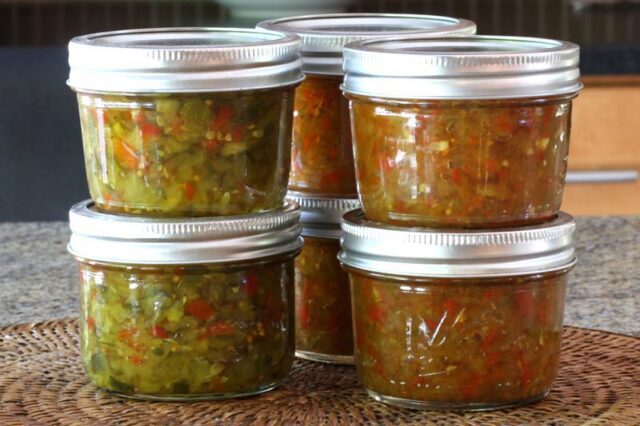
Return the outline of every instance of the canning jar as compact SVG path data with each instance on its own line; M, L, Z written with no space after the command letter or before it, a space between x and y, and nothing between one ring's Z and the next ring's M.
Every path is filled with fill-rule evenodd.
M295 260L296 357L314 361L345 364L353 364L353 349L351 301L348 275L341 267L337 257L340 250L340 221L343 214L360 206L357 199L318 197L296 192L289 192L288 199L299 204L301 208L301 219L304 244L301 254Z
M466 20L437 16L397 14L324 14L281 18L259 23L258 28L282 31L296 34L302 38L303 69L306 78L296 91L294 111L292 158L289 186L290 190L318 194L322 196L357 196L351 138L348 105L340 90L343 79L342 60L342 51L345 44L353 41L385 36L418 35L425 37L437 37L475 34L475 24Z
M290 165L291 128L294 88L302 79L299 40L296 36L276 32L245 29L176 28L136 30L94 34L75 38L69 44L70 77L68 83L77 93L89 190L97 208L102 211L160 217L178 217L236 215L264 211L281 207L285 196Z
M261 393L276 387L289 372L294 356L294 259L301 247L298 206L291 204L271 212L227 218L179 219L149 219L97 212L92 202L85 202L72 207L70 214L71 240L68 248L78 261L80 285L80 354L86 373L96 386L127 397L161 400L222 399Z
M442 231L400 227L367 221L360 210L345 215L343 226L344 237L340 260L350 275L353 306L356 366L362 383L371 397L388 404L420 409L475 410L496 409L530 403L544 398L550 390L558 369L565 297L568 273L575 263L573 236L575 226L572 218L563 213L547 224L496 230L450 230Z
M560 210L567 166L572 100L581 88L579 80L579 47L571 43L551 40L514 37L478 36L470 37L434 39L418 38L404 40L368 41L352 44L345 49L345 92L350 101L355 161L360 199L367 217L374 221L407 226L489 228L540 223L553 218Z

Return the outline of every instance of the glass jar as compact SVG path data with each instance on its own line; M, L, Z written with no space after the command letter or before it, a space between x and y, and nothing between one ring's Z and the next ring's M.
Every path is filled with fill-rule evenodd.
M259 23L258 28L294 33L302 38L302 50L303 68L306 78L296 90L294 112L292 158L289 186L291 190L327 196L357 196L354 168L348 105L340 90L343 79L342 60L342 48L349 42L385 36L418 35L425 37L437 37L475 34L475 24L465 20L438 16L395 14L324 14L282 18Z
M89 189L97 208L103 211L158 217L178 217L238 215L281 208L285 196L290 164L291 129L294 89L302 78L298 37L277 32L233 29L184 29L140 30L96 34L74 38L69 45L70 78L69 85L77 92Z
M313 197L295 192L289 192L288 199L300 204L302 212L301 219L303 230L304 245L301 253L295 262L296 357L309 360L323 362L345 364L353 364L353 349L351 301L348 275L341 267L337 257L340 250L340 219L343 214L360 206L357 199Z
M90 201L73 206L70 213L71 239L68 249L78 261L80 284L80 352L85 371L96 386L126 397L159 400L225 399L265 392L277 386L289 372L294 358L294 258L301 249L299 208L291 203L273 212L242 216L231 219L148 219L99 213Z
M560 209L566 174L571 116L571 102L581 88L578 66L579 48L574 44L551 40L511 37L478 36L450 39L416 39L360 42L345 49L345 92L350 101L355 160L359 193L366 216L373 221L406 226L492 228L540 223L553 218Z
M355 361L361 381L371 397L388 404L419 409L468 410L487 410L527 404L544 398L550 390L558 369L567 278L575 262L573 239L575 224L570 216L560 213L558 218L544 225L485 231L449 230L445 231L410 229L366 221L361 211L345 214L343 247L340 258L351 279L355 342Z

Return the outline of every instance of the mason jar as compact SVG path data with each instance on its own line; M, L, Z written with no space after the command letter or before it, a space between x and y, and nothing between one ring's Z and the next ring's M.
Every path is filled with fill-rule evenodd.
M576 262L573 240L575 225L570 215L562 213L553 221L540 225L492 230L444 230L407 228L367 221L361 211L354 211L344 216L341 262L350 275L355 341L355 362L361 382L370 396L387 404L418 409L454 410L488 410L528 404L544 398L551 388L557 373L560 356L563 315L568 274Z
M344 364L353 364L353 344L350 287L348 275L341 267L337 257L340 250L340 221L343 214L360 206L357 199L318 197L290 191L287 198L299 204L301 208L301 220L304 245L301 254L295 259L295 283L296 357L321 362Z
M561 205L567 167L572 101L582 86L579 80L579 49L577 45L561 41L519 37L478 36L470 37L431 39L420 37L379 41L362 41L345 47L345 82L343 88L350 102L356 173L360 199L366 216L374 221L405 226L491 228L541 223L556 216Z
M76 204L70 211L71 238L68 251L77 259L79 270L80 308L80 354L86 373L96 386L126 397L159 400L225 399L261 393L275 388L288 374L294 358L294 258L301 249L299 208L291 203L271 212L227 218L154 219L99 213L91 201Z
M69 44L70 86L77 92L89 189L97 209L108 212L160 217L186 217L248 214L282 207L286 192L290 163L291 128L294 88L303 78L299 53L300 41L296 36L276 32L244 29L188 28L166 28L109 32L76 37Z
M361 13L357 14L331 14L288 17L261 22L258 28L294 33L302 38L302 55L305 80L296 90L294 111L291 173L289 184L291 190L327 196L357 197L348 105L339 88L343 81L342 52L344 45L353 41L393 36L404 36L439 37L475 34L476 24L466 20L438 16L422 15Z

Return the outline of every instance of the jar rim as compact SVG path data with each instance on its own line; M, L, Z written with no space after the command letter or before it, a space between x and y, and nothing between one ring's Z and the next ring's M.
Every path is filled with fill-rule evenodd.
M301 211L301 216L300 220L303 228L302 233L303 236L338 239L341 237L341 222L343 214L360 207L360 202L357 198L351 197L344 197L326 196L293 191L287 192L287 200L297 203L300 207Z
M344 215L342 223L342 248L338 259L346 266L365 271L400 276L447 278L516 276L549 272L571 267L577 261L573 240L575 229L575 221L570 215L561 212L555 219L543 224L520 227L487 230L443 229L404 227L368 221L361 210L355 210Z
M149 265L180 265L209 263L217 264L248 261L293 252L302 247L299 205L288 201L282 208L265 212L239 216L180 218L154 218L104 213L96 211L92 200L87 200L73 206L69 213L69 223L72 234L67 250L76 257L98 262Z
M391 38L360 41L348 44L344 50L344 64L345 78L343 89L348 94L374 97L408 99L494 99L560 95L579 92L582 87L579 69L579 46L569 42L542 38L482 35L478 36L432 38L417 37Z
M391 13L334 13L285 17L263 21L257 24L256 28L288 32L298 35L302 40L301 49L304 73L342 75L342 54L344 46L351 42L375 38L416 35L434 37L471 35L476 33L476 26L474 22L464 19L434 15Z
M68 44L70 73L67 84L75 90L108 93L173 93L224 92L282 87L298 84L303 79L299 49L301 42L298 36L275 31L242 28L188 27L157 28L103 32L74 37Z

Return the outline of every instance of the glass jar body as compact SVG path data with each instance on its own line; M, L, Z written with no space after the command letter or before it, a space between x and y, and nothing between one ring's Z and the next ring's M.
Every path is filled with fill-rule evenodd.
M350 127L348 103L341 91L342 76L307 75L305 79L296 90L294 114L291 174L288 187L295 191L332 196L356 196L356 186Z
M340 247L339 239L331 238L307 237L301 253L295 263L296 327L296 355L302 358L323 362L353 364L353 341L352 332L351 301L348 275L341 267L337 257Z
M225 266L203 265L181 266L164 266L108 265L80 260L81 356L87 375L96 386L128 397L163 400L222 399L265 392L277 386L289 372L294 357L293 282L294 261L288 256L267 261Z
M521 277L462 279L420 279L373 275L350 269L354 322L356 366L363 384L373 398L389 404L421 409L468 410L486 410L526 404L544 398L551 387L558 369L565 297L568 271Z
M350 96L353 141L358 188L364 212L369 220L405 226L493 228L541 223L554 217L560 209L565 181L569 141L572 96L514 100L396 101Z
M90 193L100 211L157 217L181 217L235 215L271 210L282 206L286 192L290 163L291 121L294 88L288 87L268 90L213 93L128 95L78 93L86 168Z

